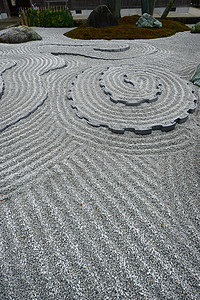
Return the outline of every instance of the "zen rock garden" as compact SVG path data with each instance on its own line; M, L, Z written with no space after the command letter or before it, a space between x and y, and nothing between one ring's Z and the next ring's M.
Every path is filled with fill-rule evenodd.
M199 299L199 188L198 157L200 134L199 126L200 74L200 34L193 34L185 24L162 19L157 20L149 15L116 18L106 6L101 6L90 15L86 23L76 28L34 27L34 31L23 26L0 32L0 218L1 271L0 300L62 300L67 299L87 300L172 299L179 300Z

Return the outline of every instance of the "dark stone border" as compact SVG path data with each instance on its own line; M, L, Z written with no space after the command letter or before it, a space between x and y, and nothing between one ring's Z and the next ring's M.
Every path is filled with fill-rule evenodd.
M157 87L156 85L156 90L157 90L155 94L154 94L152 98L148 99L149 98L145 99L144 98L140 99L135 103L120 99L115 99L112 94L111 92L107 91L105 85L101 83L100 83L100 87L104 89L103 90L105 94L110 96L110 100L114 103L121 103L126 105L127 106L138 106L143 103L150 103L154 102L158 100L158 95L161 95L162 91L162 84L160 80L155 76L155 77L158 82ZM128 75L126 73L124 76L124 82L131 84L134 86L134 84L128 79ZM110 69L109 66L105 72L104 70L101 74L101 78L99 80L100 82L103 80L102 76L104 75L106 71ZM146 73L145 70L144 73Z
M94 48L92 49L96 51L107 52L122 52L126 51L130 49L130 45L126 44L125 45L119 48L109 48L111 49L104 47L106 48Z
M188 118L189 114L193 114L196 109L198 96L195 94L193 89L191 89L191 93L192 93L194 97L193 104L194 102L194 107L187 110L184 117L179 117L173 120L170 125L157 124L152 126L148 126L144 129L139 129L135 127L127 127L119 129L115 128L103 123L95 123L93 122L88 118L81 115L77 107L72 102L71 107L71 108L77 112L75 113L78 118L82 120L82 119L86 121L90 126L98 128L101 127L106 128L110 131L117 134L123 134L127 131L128 132L133 132L136 134L140 135L144 135L151 134L153 130L160 130L163 132L168 132L174 129L176 125L177 124L181 124L185 122ZM71 95L72 89L72 87L74 87L75 82L79 75L77 75L71 83L71 87L72 86L69 90L67 97L68 100L73 102L73 99ZM187 82L187 86L191 83ZM83 70L80 74L84 73L84 71Z
M78 110L77 107L72 104L71 103L71 107L75 110L76 110L76 115L79 119L83 119L84 120L90 125L93 127L101 127L106 128L110 131L114 133L120 134L124 134L126 131L133 132L136 134L140 135L144 135L151 134L153 130L160 130L163 132L168 132L174 129L176 125L177 124L181 124L185 122L188 118L189 114L194 113L195 109L196 111L196 105L193 109L189 109L186 113L185 117L175 119L171 125L164 125L160 124L152 126L153 127L148 127L145 129L139 129L132 127L128 127L120 129L118 129L114 128L102 123L98 124L96 124L91 121L87 118L83 116L80 115ZM194 99L194 103L196 104L197 100L195 101Z

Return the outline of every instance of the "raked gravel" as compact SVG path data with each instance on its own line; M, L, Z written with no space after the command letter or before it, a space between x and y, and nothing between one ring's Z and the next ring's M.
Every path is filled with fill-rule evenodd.
M14 45L0 44L0 269L0 300L49 299L153 299L200 299L200 254L198 178L199 160L199 105L200 89L189 82L200 60L200 35L183 32L167 38L151 40L117 41L89 41L73 40L62 36L69 29L57 29L33 28L42 36L43 40ZM127 128L123 134L115 133L111 129ZM161 131L170 124L172 131ZM148 127L151 134L143 135ZM132 101L138 105L128 105Z

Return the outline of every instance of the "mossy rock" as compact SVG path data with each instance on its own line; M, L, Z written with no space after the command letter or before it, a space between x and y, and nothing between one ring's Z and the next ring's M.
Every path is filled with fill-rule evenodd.
M20 43L37 40L41 40L43 38L38 34L34 31L34 30L29 27L22 25L23 26L13 27L8 29L0 33L0 42L5 43L13 44Z
M199 64L191 80L192 83L193 81L193 84L199 86L200 88L200 64Z
M139 19L136 23L136 26L142 28L162 28L162 23L156 19L151 15L147 13L144 13Z
M196 23L193 27L192 26L191 33L200 33L200 22Z
M191 29L184 24L180 22L170 20L158 19L158 20L162 21L162 28L139 28L135 25L140 16L136 15L132 16L127 16L119 19L118 21L119 25L113 27L113 26L102 28L84 27L84 24L75 29L63 34L69 38L86 40L97 39L103 39L107 40L116 39L120 40L121 39L126 39L130 40L139 39L150 39L161 38L171 36L178 32L189 31Z

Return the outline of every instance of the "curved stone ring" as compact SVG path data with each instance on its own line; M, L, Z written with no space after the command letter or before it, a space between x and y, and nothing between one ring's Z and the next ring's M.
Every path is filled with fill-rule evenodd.
M110 100L115 103L122 103L128 106L137 106L142 103L146 102L150 103L158 100L158 95L161 95L162 91L162 82L157 77L153 76L146 71L132 70L125 73L121 72L121 68L115 69L115 75L118 87L121 85L121 90L116 90L116 86L111 83L112 82L113 68L107 68L107 70L101 74L100 81L100 86L102 87L105 94L110 96Z
M147 134L155 130L169 131L175 128L176 123L182 123L187 120L189 113L193 113L196 107L197 97L194 93L192 84L181 78L177 75L168 70L162 68L149 65L122 65L118 67L113 66L102 70L102 66L92 67L87 69L76 76L71 85L68 95L68 99L72 101L71 105L80 119L85 119L89 125L107 128L113 132L118 133L123 133L126 131L132 131L138 134Z

